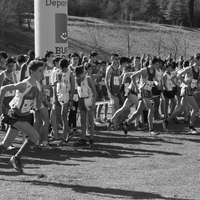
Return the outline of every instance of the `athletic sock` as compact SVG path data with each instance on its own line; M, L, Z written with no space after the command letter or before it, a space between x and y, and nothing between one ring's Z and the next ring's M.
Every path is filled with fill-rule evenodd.
M16 157L21 158L22 154L23 154L28 150L30 146L35 144L34 141L33 143L29 137L28 139L26 139L24 143L23 143L21 147L15 155Z
M2 143L0 143L0 155L1 155L3 151L7 149L7 147L6 149Z

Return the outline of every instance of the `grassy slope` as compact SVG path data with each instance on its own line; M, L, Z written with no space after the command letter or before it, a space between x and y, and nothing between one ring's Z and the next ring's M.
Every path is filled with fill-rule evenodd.
M94 49L94 45L90 43L91 37L86 26L86 21L92 32L100 42L102 47L100 51L97 47L101 59L109 59L110 53L115 52L119 53L121 55L127 55L127 47L126 47L124 37L122 32L126 28L122 25L103 20L92 18L86 18L74 17L70 16L69 19L68 29L69 41L69 53L76 51L79 52L83 51L86 55ZM154 24L139 22L133 22L131 29L131 40L135 42L133 42L133 46L131 50L131 55L140 54L145 53L156 54L155 50L153 50L152 46L149 41L155 39L155 32L161 30L165 32L169 36L172 31L176 30L176 27L165 25ZM26 53L30 49L34 48L34 32L27 32L25 29L21 30L15 26L11 25L12 29L9 29L6 34L6 41L3 41L0 37L1 46L1 50L5 50L11 54L17 55L15 54ZM181 34L182 32L189 41L190 45L188 56L193 55L200 50L200 38L199 29L194 29L184 28L179 30Z

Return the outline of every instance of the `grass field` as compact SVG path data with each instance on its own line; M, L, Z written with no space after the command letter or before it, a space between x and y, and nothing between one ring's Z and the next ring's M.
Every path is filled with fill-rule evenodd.
M178 31L181 39L185 38L188 42L188 48L187 57L193 55L197 52L200 52L200 29L194 29L182 27L176 27L168 25L156 24L152 23L136 22L132 22L130 26L126 26L117 22L113 22L105 20L93 18L85 17L79 17L69 16L68 25L68 34L69 54L75 51L79 52L83 52L87 55L93 50L97 50L99 54L101 60L109 61L110 53L116 52L122 55L127 56L127 41L126 36L128 32L130 36L131 50L129 55L135 55L144 53L147 54L157 55L157 52L153 46L151 42L157 39L157 34L160 30L165 36L165 41L171 41L170 36L174 31ZM29 32L25 29L19 29L16 24L12 24L6 33L6 41L3 41L0 37L1 46L1 50L5 50L12 55L25 54L30 49L34 49L34 31ZM160 56L167 56L166 52L162 51ZM184 55L180 50L179 55ZM32 28L34 25L32 22Z
M20 175L13 169L9 163L9 158L14 154L16 150L8 151L1 155L0 160L0 199L6 200L11 199L39 199L44 200L48 199L69 200L91 200L134 199L143 200L147 199L158 200L200 200L200 194L199 188L200 180L199 155L199 146L200 140L199 135L190 135L187 131L187 125L183 124L170 124L171 131L169 134L163 133L159 136L155 137L149 137L148 132L136 131L132 127L132 131L125 137L122 131L108 131L104 128L96 127L95 145L91 150L89 147L77 148L73 147L73 143L78 137L73 138L68 145L59 147L53 150L32 150L23 157L24 168L25 174ZM19 147L22 138L18 137L14 144ZM155 124L155 129L162 131L161 124ZM4 133L0 133L0 141L3 137ZM196 119L196 124L199 124L200 120Z
M178 31L178 35L180 36L180 40L186 40L188 45L187 47L188 51L186 56L188 57L195 54L196 52L200 51L200 29L195 29L165 25L151 23L137 22L132 22L131 25L126 25L120 24L116 22L111 22L103 20L91 18L86 18L74 17L70 16L69 19L68 29L69 39L69 52L78 51L78 52L82 51L88 53L97 46L98 46L99 44L100 48L96 48L100 55L100 58L108 60L111 53L116 52L122 55L126 56L128 51L127 46L127 38L129 34L129 36L131 47L130 55L145 54L157 55L158 51L154 47L152 41L159 39L157 34L160 30L165 36L162 40L166 42L171 42L171 37L172 33ZM178 55L183 55L183 43L180 48L181 49ZM162 51L160 56L167 56L166 52Z
M78 135L74 138L65 146L61 146L53 150L32 150L25 155L22 160L24 164L24 174L18 174L9 163L10 156L15 154L16 150L6 152L0 156L0 200L22 200L111 200L115 199L120 200L126 200L130 199L137 200L200 200L200 193L199 189L200 181L199 152L200 135L188 135L188 125L184 124L170 124L171 132L167 134L162 132L162 128L160 122L154 126L156 130L161 131L161 135L156 137L150 137L147 131L136 131L133 127L126 137L125 137L122 131L109 131L103 126L101 127L97 126L95 133L95 145L92 149L88 147L80 148L73 147L73 142L78 140ZM101 31L99 36L104 47L99 51L101 59L109 59L110 52L117 52L121 55L126 55L126 49L123 45L121 33L124 27L119 24L97 19L72 17L69 21L69 52L77 51L78 52L82 51L87 54L93 50L92 44L88 42L88 31L85 25L86 20L89 27L93 27ZM146 40L154 36L155 31L164 30L169 36L175 27L138 22L134 22L132 29L135 40L134 46L132 50L132 54L145 53L155 53ZM27 50L34 47L34 42L33 33L27 32L22 32L20 36L12 34L3 49L14 55L27 52ZM200 50L200 35L198 29L181 29L180 32L182 32L189 38L190 44L190 49L189 56ZM14 142L15 146L19 147L22 139L20 136ZM200 129L199 123L200 119L196 119L196 127ZM0 142L6 133L0 132Z

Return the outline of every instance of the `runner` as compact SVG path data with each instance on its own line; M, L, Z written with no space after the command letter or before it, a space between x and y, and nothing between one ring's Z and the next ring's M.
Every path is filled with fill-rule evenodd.
M190 118L190 125L189 129L190 133L195 134L199 133L198 132L194 126L194 120L196 115L199 110L198 104L197 103L193 95L195 90L197 89L197 83L199 79L199 75L200 59L200 53L197 53L193 60L194 64L191 66L187 67L181 71L180 72L178 75L178 78L180 78L181 82L184 84L181 90L181 104L172 114L168 119L163 120L163 123L162 121L164 131L167 131L167 128L170 121L171 120L175 117L182 112L187 105L188 103L192 108L192 110ZM183 76L183 75L185 75L184 79Z
M76 79L78 86L77 91L78 89L79 101L79 106L81 117L81 128L82 134L81 138L78 142L74 143L74 146L83 146L87 145L86 138L86 116L88 113L88 117L90 129L90 138L89 145L92 147L94 144L94 113L96 97L96 91L92 78L87 76L86 74L83 66L80 66L75 69Z
M5 69L6 63L6 59L8 58L8 54L4 51L0 51L0 72L5 70L6 68Z
M123 96L125 97L125 101L122 107L115 112L113 116L112 116L110 120L108 120L109 126L109 127L113 127L116 131L117 127L117 121L118 117L125 115L125 116L123 119L124 121L130 112L130 109L134 104L137 108L138 103L138 99L137 94L135 91L135 86L131 76L132 74L133 76L134 72L130 72L131 70L131 66L127 66L129 67L126 67L125 72L123 76L122 83L122 88ZM123 121L122 122L123 124Z
M63 124L63 135L61 139L60 144L65 144L70 140L73 135L73 131L71 131L68 125L68 113L69 109L73 106L73 99L75 87L75 82L73 72L68 68L69 64L67 60L65 59L61 59L59 64L60 68L60 70L57 74L56 82L55 84L55 88L56 92L55 93L55 97L61 105L61 113Z
M30 72L30 77L22 82L15 84L8 85L1 88L0 103L0 114L2 114L2 106L5 95L7 91L16 90L16 95L10 103L11 108L8 115L3 115L3 122L4 122L10 125L6 135L3 140L0 144L0 155L4 151L11 145L13 141L17 136L20 131L25 132L28 137L22 145L18 152L13 156L11 157L10 161L16 171L23 173L21 161L21 157L29 148L29 146L35 144L39 139L39 135L37 131L28 123L26 119L29 114L32 107L35 101L37 108L40 108L42 105L40 98L39 89L39 85L37 81L41 80L43 76L43 69L44 63L39 61L33 61L29 64L28 68Z
M54 81L53 78L56 70L54 67L53 61L54 57L55 57L54 52L50 51L46 51L44 57L47 61L46 63L46 67L44 71L44 78L42 82L45 95L46 102L45 105L48 109L50 113L50 119L52 126L53 134L54 136L57 135L57 125L56 112L54 107L52 106L54 105L53 92Z
M163 90L164 88L163 94L165 99L164 103L165 101L165 107L164 105L165 110L164 115L165 113L165 119L169 118L168 117L169 104L169 100L170 100L172 104L171 109L170 107L171 113L175 110L176 105L175 94L173 90L173 83L172 79L173 75L172 76L173 69L173 65L172 63L168 63L166 67L166 70L164 74L163 75Z
M118 54L112 54L111 58L111 62L112 62L110 66L108 66L106 73L105 81L108 93L110 98L114 103L112 106L112 115L123 105L123 101L122 97L120 93L120 83L121 85L120 79L119 60L120 59Z
M20 82L21 70L22 66L26 61L26 59L24 55L19 55L17 58L16 66L15 69L15 73L17 78L17 82Z
M75 81L75 88L73 100L73 105L70 109L69 116L68 115L69 120L68 118L69 126L71 128L73 128L73 131L77 131L77 119L78 103L78 95L77 88L77 84ZM78 67L80 62L80 58L78 53L73 53L72 56L71 62L69 66L69 68L73 73L75 77L75 71L76 67Z
M35 59L35 52L33 50L29 50L27 55L28 57L26 62L22 65L21 70L20 77L20 81L24 81L23 80L29 77L29 75L28 66L31 61Z
M136 93L139 93L139 103L137 109L124 124L124 133L127 134L128 128L128 127L133 120L139 115L140 115L143 110L145 107L146 106L148 110L148 117L149 129L149 133L152 135L157 135L160 133L156 133L153 128L153 123L154 107L152 103L152 89L154 78L156 81L155 71L159 66L159 59L155 57L152 57L154 58L150 61L150 65L146 68L143 68L139 71L133 74L132 77L133 82L136 88ZM141 76L141 81L139 87L139 89L136 81L137 77L138 77Z

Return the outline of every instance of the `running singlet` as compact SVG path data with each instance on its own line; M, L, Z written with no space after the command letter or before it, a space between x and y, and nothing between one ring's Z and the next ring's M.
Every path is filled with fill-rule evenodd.
M153 68L153 73L150 72L149 68L147 68L147 76L146 77L142 77L141 80L142 81L141 84L141 89L148 90L146 91L151 91L153 86L153 80L155 76L155 71Z
M196 89L197 88L197 84L199 76L199 67L197 73L194 68L193 66L192 69L193 79L191 80L191 84L190 85L192 89Z
M171 79L172 78L172 74L170 74L166 73L167 79L166 80L166 84L168 91L172 91L173 89L173 83Z
M2 82L2 86L11 85L9 84L14 84L15 82L14 75L12 72L12 78L11 79L7 77L6 72L2 72L2 74L4 77ZM15 96L15 90L11 90L13 91L7 91L5 95L5 97L11 97Z
M69 99L69 93L71 90L70 76L71 72L69 69L66 73L63 73L61 70L57 75L57 82L58 80L57 84L56 93L57 93L58 101L62 103L67 103Z
M40 86L38 82L36 82L37 84L37 86L32 86L30 82L26 80L23 82L27 84L27 86L24 92L20 93L17 89L15 97L13 99L9 104L11 108L14 112L20 116L24 116L29 115L30 111L32 108L35 102L40 90Z
M101 72L101 80L100 85L101 83L101 89L103 96L104 97L108 97L107 86L106 88L105 79L106 73Z
M75 91L74 91L74 97L73 97L73 101L78 102L78 92L77 92L77 87L78 85L77 85L77 82L75 81ZM73 72L73 75L75 72L75 68L79 66L75 66L74 68L72 65L69 65L69 68ZM75 76L75 75L74 75Z
M89 77L85 76L84 80L81 82L80 86L77 86L77 90L78 92L79 98L88 98L93 96L92 90L91 89L88 84L87 78Z
M53 70L55 69L48 66L47 67L44 72L44 77L43 82L42 80L43 85L49 85L54 84L52 81L52 77L55 71ZM53 89L52 87L49 89L44 89L45 95L47 99L51 104L53 100Z
M120 93L120 84L119 79L120 73L119 69L114 69L112 66L112 71L110 81L111 94L115 96L119 95Z
M181 96L187 95L188 96L193 96L194 92L197 88L197 84L199 76L199 68L197 72L195 70L193 66L192 67L192 73L190 74L186 74L185 79L186 82L190 84L188 85L184 85L181 90Z
M124 89L123 94L126 95L128 94L131 88L130 89L131 79L130 77L127 77L124 83Z
M146 77L142 76L141 77L140 92L139 96L140 100L142 98L152 98L152 94L153 80L155 76L155 71L153 68L153 73L150 72L149 68L147 68L147 75Z

